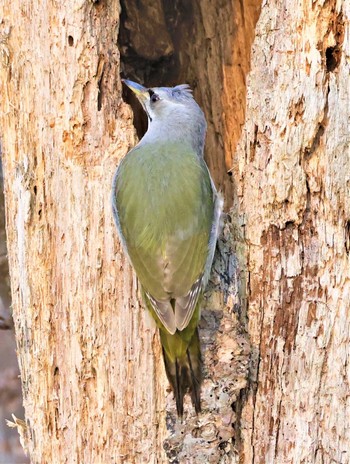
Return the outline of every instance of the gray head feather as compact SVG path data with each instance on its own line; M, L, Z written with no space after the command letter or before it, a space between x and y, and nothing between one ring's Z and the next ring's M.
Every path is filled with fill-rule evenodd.
M199 156L203 156L203 151L206 128L206 123L204 113L194 99L190 88L188 84L183 84L172 87L155 87L148 90L150 96L142 103L149 117L149 129L140 143L150 143L156 140L175 140L185 144L189 143ZM153 94L160 98L152 102Z
M172 88L172 94L174 98L183 99L193 99L192 90L188 84L181 84Z
M159 95L166 96L170 100L178 101L179 102L194 101L192 90L188 84L181 84L174 87L161 87L148 89Z

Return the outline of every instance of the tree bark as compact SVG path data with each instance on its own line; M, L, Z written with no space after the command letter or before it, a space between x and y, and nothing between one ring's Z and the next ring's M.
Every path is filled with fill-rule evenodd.
M111 180L118 161L135 142L130 109L122 101L119 74L119 54L116 46L120 10L116 1L108 4L79 1L65 2L34 2L28 0L1 4L1 98L0 124L2 134L8 238L13 307L27 426L25 444L33 462L130 462L149 453L155 459L163 453L160 441L166 423L158 418L164 402L164 380L158 382L154 372L164 375L159 366L159 347L154 328L146 328L144 314L136 297L137 282L117 239L112 219L110 203Z
M14 0L9 7L0 5L0 123L4 165L8 244L14 317L26 417L23 440L33 462L137 462L346 463L350 461L349 406L349 272L350 228L349 178L349 6L347 1L263 3L260 14L260 2L217 1L165 2L129 1L123 12L119 45L123 71L149 85L168 85L189 81L204 109L209 123L206 158L229 209L218 249L200 328L205 368L203 387L203 414L196 418L187 400L184 422L176 421L174 402L164 374L157 334L138 299L137 282L118 241L112 219L110 203L111 180L117 163L136 142L130 107L122 101L119 75L120 59L116 43L120 24L118 3L105 1L39 2ZM150 41L159 38L154 49Z
M264 6L257 26L248 85L248 101L245 125L233 165L246 241L248 321L252 357L251 384L244 397L241 421L241 454L244 462L265 463L350 463L350 434L348 425L350 414L349 391L350 292L349 269L350 168L349 129L350 114L349 57L349 1L311 3L289 2L282 6L274 2Z

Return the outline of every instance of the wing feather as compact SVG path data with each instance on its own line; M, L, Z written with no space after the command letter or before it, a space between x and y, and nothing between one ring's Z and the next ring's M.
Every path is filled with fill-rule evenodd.
M207 276L206 268L214 253L218 226L213 224L217 219L217 214L213 215L217 194L204 161L195 154L184 150L182 145L170 146L165 147L142 147L129 153L122 162L114 180L113 213L124 246L152 307L166 329L172 334L187 327L192 317Z
M195 282L186 296L176 298L175 307L175 321L177 329L181 331L186 328L190 321L192 317L199 297L201 292L203 275L202 274Z
M152 295L147 292L145 292L154 310L162 323L167 330L170 334L174 334L177 328L176 325L175 317L173 309L169 300L165 300L161 301L156 299L152 297Z

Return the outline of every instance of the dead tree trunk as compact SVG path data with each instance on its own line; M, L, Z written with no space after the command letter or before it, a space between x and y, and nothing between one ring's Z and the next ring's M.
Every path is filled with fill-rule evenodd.
M145 327L144 316L136 297L137 284L118 242L112 222L110 203L111 179L118 161L135 142L130 109L122 102L119 72L119 54L116 46L119 20L118 3L83 2L79 1L52 3L23 0L1 5L1 100L0 123L3 152L8 243L14 316L27 424L26 445L33 463L132 461L150 450L150 446L162 450L158 441L164 434L165 424L159 417L164 396L163 384L154 381L153 372L157 370L159 349L154 329Z
M272 3L262 8L252 52L251 72L248 81L248 101L245 125L233 165L238 191L240 212L245 231L247 266L248 327L252 348L252 381L244 400L240 427L242 451L246 463L350 463L349 395L350 367L350 263L349 259L350 221L350 84L349 2L291 2L283 6Z
M121 17L118 3L101 1L41 2L13 0L10 6L0 6L0 124L4 166L8 242L14 315L27 425L23 440L33 463L52 462L173 462L312 463L349 462L350 436L346 423L349 416L349 252L350 248L349 155L349 6L347 0L314 3L291 1L282 5L253 1L123 1ZM149 323L137 296L137 282L120 247L112 221L110 199L111 178L119 160L135 142L132 113L121 97L120 67L125 74L148 85L168 85L188 81L206 113L209 125L206 156L216 181L225 195L227 214L202 319L201 335L204 354L203 415L195 417L188 401L184 423L176 422L173 400L167 388L156 331ZM138 133L144 130L134 105Z

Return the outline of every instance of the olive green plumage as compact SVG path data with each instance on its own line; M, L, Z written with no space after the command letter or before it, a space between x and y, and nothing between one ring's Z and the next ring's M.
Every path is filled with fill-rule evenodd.
M203 273L206 261L211 226L213 218L213 198L209 176L203 160L198 158L194 152L176 143L169 144L152 144L132 150L121 163L118 181L116 185L116 197L121 228L132 264L146 293L158 301L180 298L188 294L193 284ZM175 305L175 317L169 303L162 321L172 333L176 330L175 318L182 319L182 310Z
M129 152L120 164L114 179L112 200L115 220L124 246L141 284L144 301L159 327L167 375L175 394L178 415L183 416L183 395L189 390L196 411L200 412L201 357L197 325L200 317L200 307L201 297L208 277L215 245L221 205L202 156L205 128L205 122L203 114L184 85L174 89L162 88L148 90L127 80L127 84L138 96L150 118L150 126L147 133L137 146Z
M201 297L198 301L193 315L188 326L182 331L177 330L174 334L170 334L160 321L144 291L142 291L142 295L148 309L151 313L156 322L159 329L163 353L164 362L167 376L175 394L177 411L179 417L183 416L183 399L186 392L190 391L192 402L197 413L201 411L200 400L200 385L202 378L202 362L199 337L197 327L200 316L200 309Z

